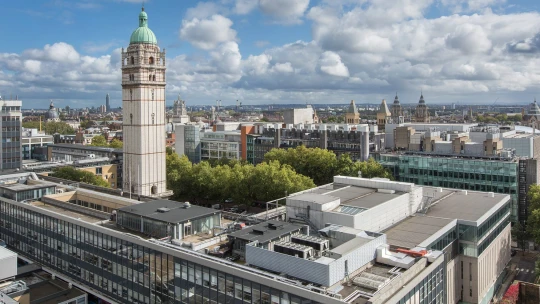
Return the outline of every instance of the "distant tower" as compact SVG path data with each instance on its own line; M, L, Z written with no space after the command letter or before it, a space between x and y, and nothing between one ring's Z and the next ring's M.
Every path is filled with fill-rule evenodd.
M359 124L360 122L360 116L357 108L355 104L354 100L351 100L349 107L345 115L345 123L350 124Z
M396 92L396 95L393 104L391 108L391 118L393 123L403 123L403 109L401 105L398 97Z
M391 113L388 108L386 101L383 99L377 113L377 122L378 128L379 130L383 130L385 129L385 125L388 118L391 117Z
M423 94L421 94L418 105L417 105L415 113L415 122L428 123L430 122L430 115L424 99Z
M155 35L147 26L147 14L143 8L139 16L139 27L132 33L127 51L122 50L122 100L124 121L123 125L124 149L123 164L123 188L125 192L135 193L140 195L157 197L168 196L172 193L166 189L166 170L165 161L166 157L165 102L165 87L166 83L165 74L165 51L161 52Z
M105 106L106 108L106 112L110 112L111 109L110 104L110 97L108 93L107 92L106 98L106 102Z

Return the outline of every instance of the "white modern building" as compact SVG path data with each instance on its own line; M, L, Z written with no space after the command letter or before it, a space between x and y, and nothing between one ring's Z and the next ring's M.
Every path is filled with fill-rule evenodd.
M38 129L27 129L23 128L22 135L22 152L24 160L33 159L46 160L46 155L43 155L43 153L38 153L36 156L34 152L37 147L45 147L51 144L54 144L54 138L52 135L48 135L43 132L39 132ZM42 157L45 156L45 158Z

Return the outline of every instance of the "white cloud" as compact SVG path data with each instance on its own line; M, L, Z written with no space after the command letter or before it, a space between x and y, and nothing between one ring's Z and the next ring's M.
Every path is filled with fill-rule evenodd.
M349 77L349 71L348 69L341 60L341 57L336 53L329 51L325 51L321 56L319 60L319 67L322 72L329 75L341 77Z
M180 36L201 50L173 57L168 49L167 70L169 99L180 93L190 104L207 103L218 96L223 100L244 100L249 103L280 102L307 102L342 103L353 98L362 103L389 99L397 90L404 102L416 102L421 88L428 103L467 101L477 103L492 100L495 93L502 102L528 103L540 89L540 13L495 14L486 8L469 15L454 15L427 19L424 14L441 1L419 0L386 1L378 0L333 0L313 2L307 14L303 8L290 15L298 22L305 15L312 21L312 37L302 41L291 41L283 45L267 45L263 35L259 44L254 41L239 46L231 18L244 18L237 16L228 18L218 13L240 13L235 6L241 1L224 0L218 2L221 11L211 10L204 12L191 11L180 27ZM16 53L0 53L0 92L19 91L30 97L40 101L68 96L81 105L97 96L101 103L104 91L109 91L119 106L120 70L120 51L116 49L104 56L91 55L88 45L82 47L82 54L70 44L60 42ZM267 11L260 10L273 20L284 20L282 13L273 12L266 6ZM260 52L246 53L247 49L254 50L254 44L261 48ZM288 9L297 4L290 0L287 4ZM95 105L95 100L86 104Z
M27 60L25 61L24 62L24 69L28 72L34 74L39 74L41 70L41 62L36 60Z
M442 4L447 7L454 13L469 12L476 11L480 11L487 8L497 6L505 3L507 0L441 0Z
M52 45L47 44L43 49L33 49L25 51L25 56L33 59L40 60L54 61L60 63L71 64L79 61L80 57L79 53L72 46L68 44L63 42L59 42Z
M247 14L254 10L257 6L258 4L258 0L236 0L234 9L235 13L242 15Z
M190 20L185 20L182 22L182 26L180 30L180 38L188 41L195 46L204 50L210 50L216 48L219 43L233 41L236 39L236 31L230 28L234 23L229 19L220 15L214 15L207 19L202 19L194 18Z
M199 2L196 7L191 8L187 9L185 19L190 20L195 18L200 19L205 19L214 15L222 14L227 11L225 8L217 3L211 2Z
M270 42L265 40L257 40L259 41L255 41L255 43L254 43L256 47L262 48L270 44Z
M482 27L478 25L468 24L461 24L447 37L446 41L448 45L452 48L459 49L465 54L469 54L481 52L485 52L489 51L492 45L490 41Z
M309 5L310 0L297 0L293 1L287 0L259 0L259 7L261 11L265 14L270 16L276 19L276 21L286 24L292 24L301 22L300 18L303 16Z

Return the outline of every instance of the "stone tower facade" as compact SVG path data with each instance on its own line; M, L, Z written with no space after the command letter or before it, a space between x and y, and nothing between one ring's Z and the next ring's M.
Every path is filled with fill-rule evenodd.
M421 94L418 105L417 105L415 113L415 122L425 123L429 123L430 121L430 116L427 105L426 106L425 101L423 95L424 94Z
M360 115L354 101L355 100L351 100L349 107L345 115L345 123L350 124L359 124L360 122Z
M386 101L383 99L376 115L377 117L377 122L378 130L383 131L381 130L385 130L385 126L387 121L387 119L391 117L391 113L389 109L388 108Z
M166 68L165 51L160 51L155 35L147 26L147 15L144 9L139 16L139 27L133 33L127 50L122 49L122 88L124 153L123 158L123 191L139 195L159 197L173 194L166 189L166 138L165 125L166 121L165 112L165 88L166 84L165 73Z
M391 117L392 123L402 123L404 122L403 113L403 108L401 105L398 97L396 93L396 95L394 101L391 107Z

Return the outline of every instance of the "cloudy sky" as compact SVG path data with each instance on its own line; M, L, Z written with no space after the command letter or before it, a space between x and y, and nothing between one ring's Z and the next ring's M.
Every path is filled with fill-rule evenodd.
M197 1L192 0L146 0L145 9L148 14L149 26L157 36L160 47L167 49L167 104L171 105L178 93L190 104L213 104L219 99L224 104L235 104L237 99L246 104L281 103L345 103L354 98L359 103L379 103L381 99L392 99L396 91L404 103L416 103L422 90L427 103L494 104L527 104L540 94L540 1L534 0L236 0ZM51 98L60 106L97 106L104 103L106 92L111 94L113 106L121 106L119 53L122 47L127 47L131 33L138 25L138 17L142 0L18 0L2 2L0 58L0 94L6 97L17 94L23 99L25 108L45 108Z

